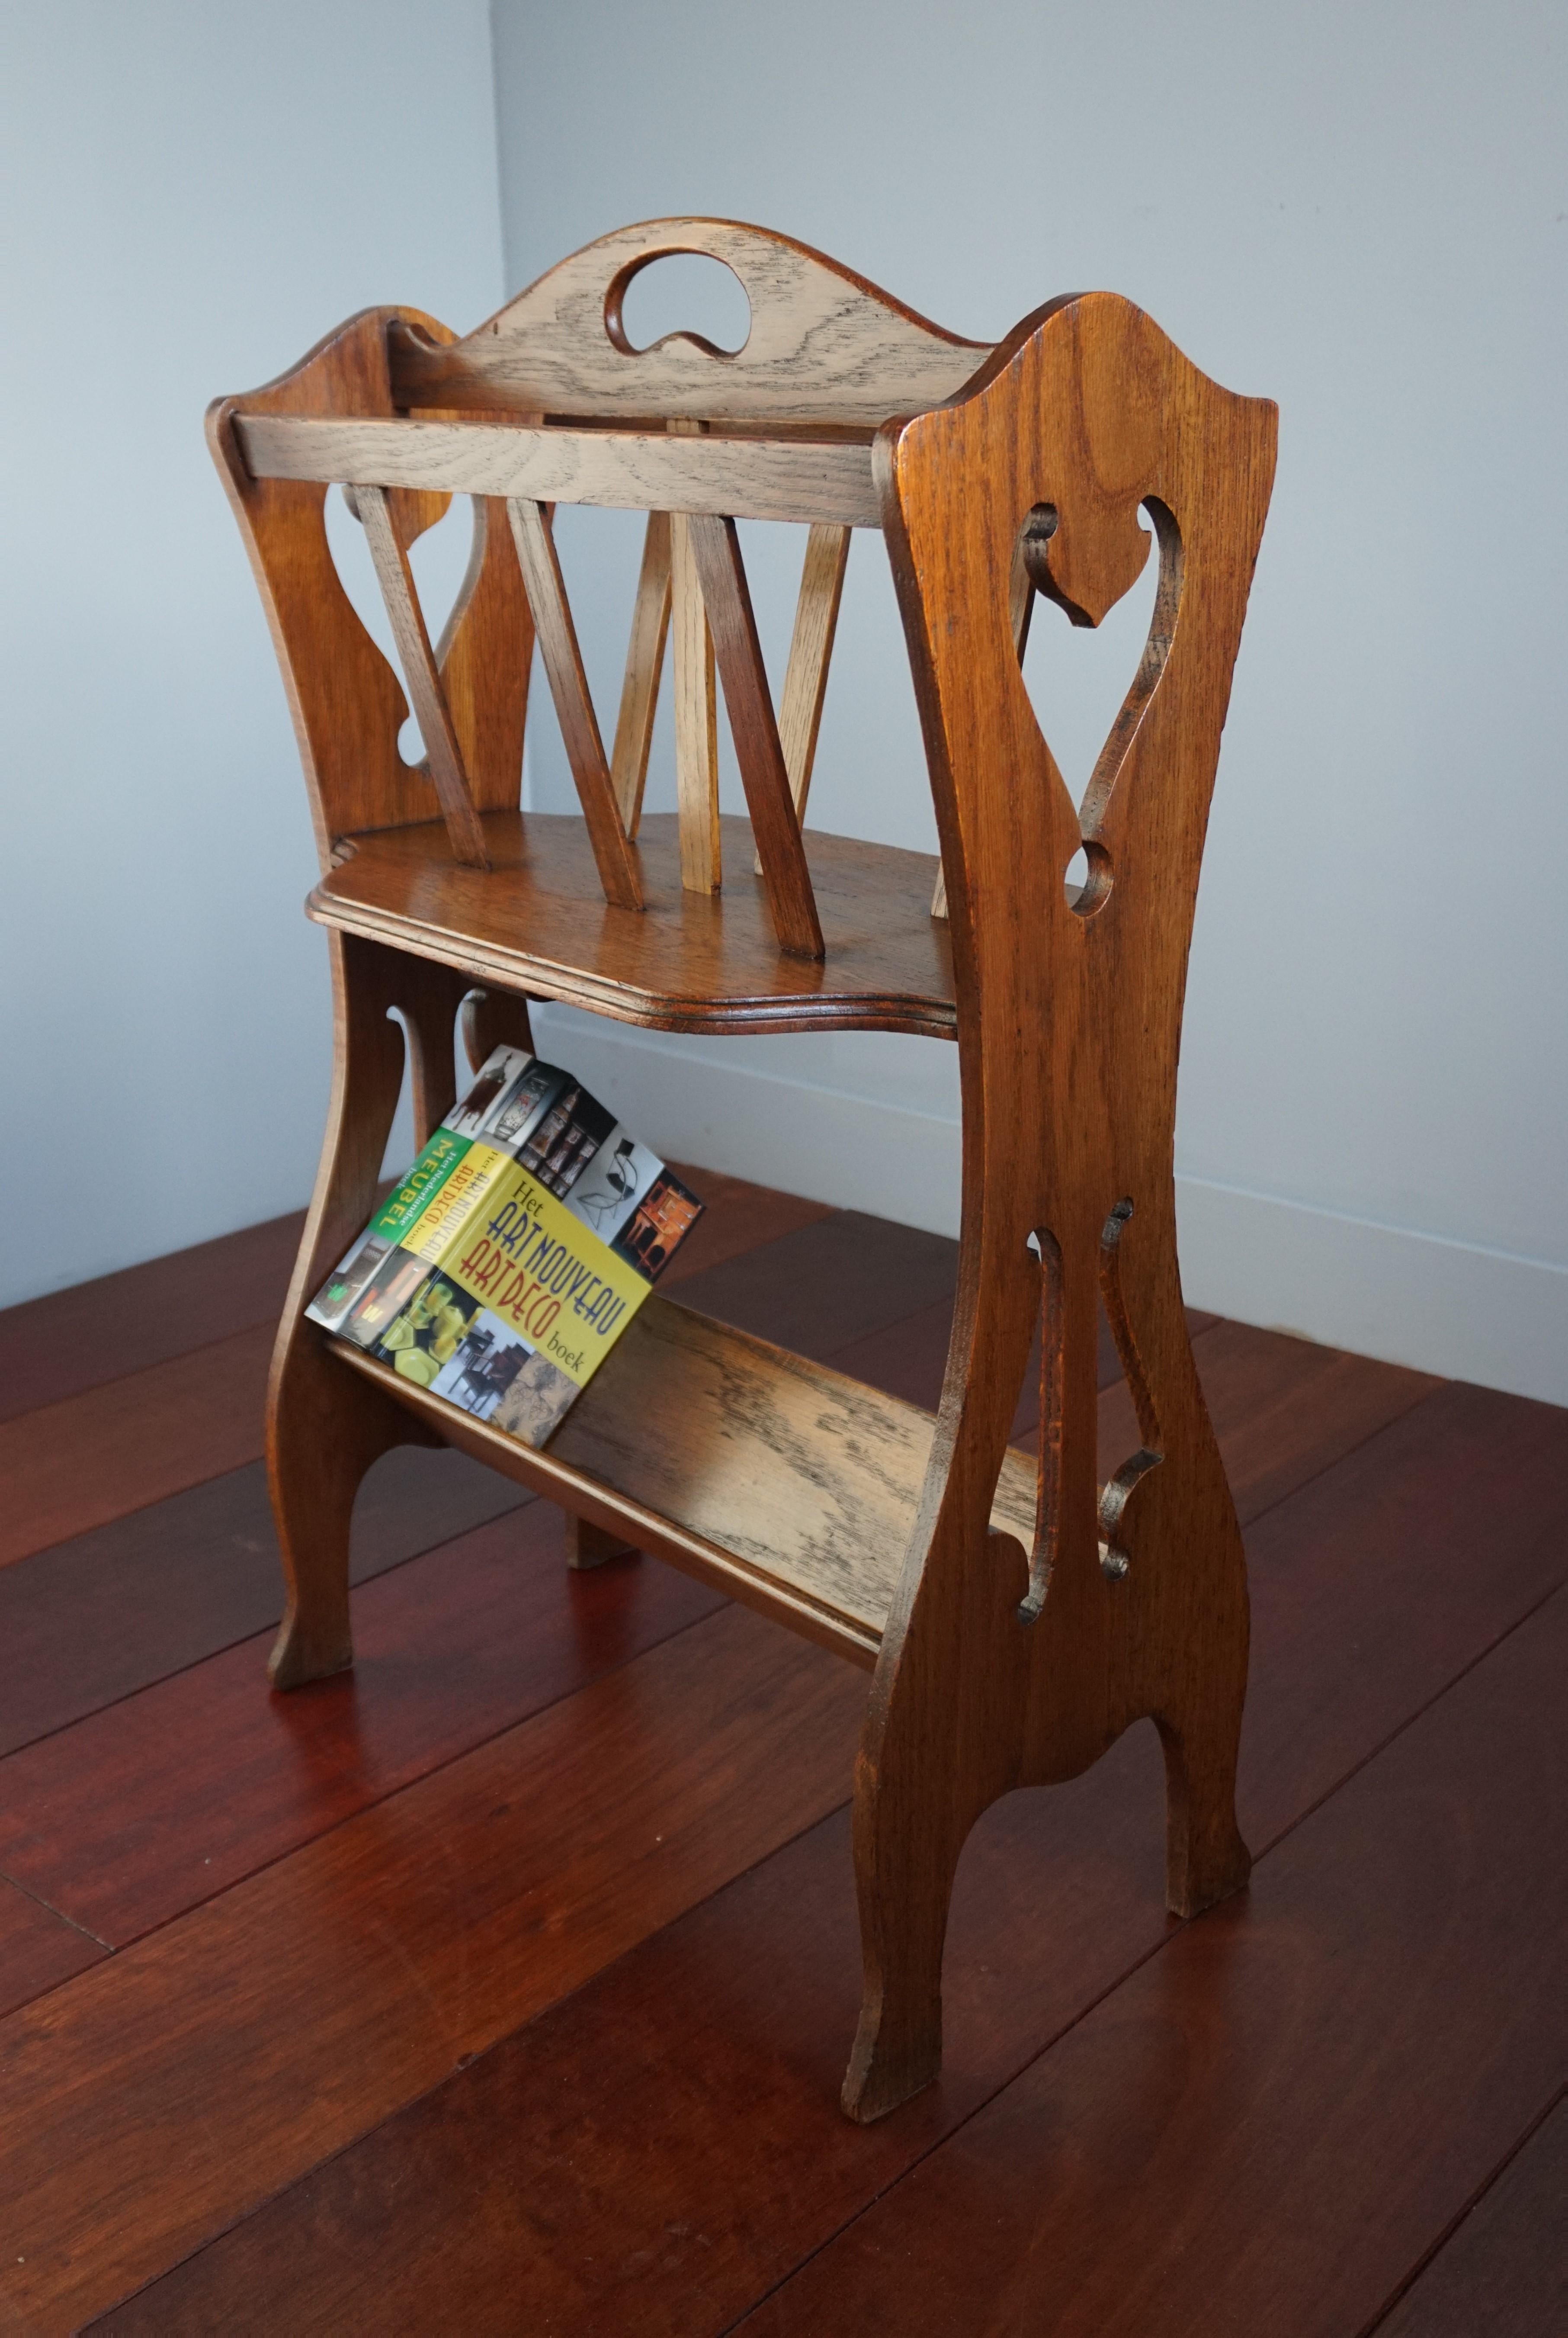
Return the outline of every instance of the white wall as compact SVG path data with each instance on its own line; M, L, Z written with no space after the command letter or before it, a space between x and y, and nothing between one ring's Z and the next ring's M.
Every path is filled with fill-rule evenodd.
M82 1279L296 1206L309 1194L328 1090L329 1018L322 939L299 913L316 868L292 733L256 592L201 435L206 401L280 372L341 317L376 300L408 300L466 326L502 294L489 27L483 0L275 0L244 10L181 0L53 0L5 9L0 88L5 333L0 495L5 520L0 603L5 895L0 938L6 1010L0 1055L13 1210L0 1256L0 1303Z
M1568 20L1552 5L1259 6L992 0L990 6L684 0L658 10L603 0L559 11L495 0L502 185L509 286L621 221L692 210L756 220L815 241L959 331L993 336L1054 291L1104 285L1137 299L1221 383L1281 402L1281 463L1220 766L1191 981L1179 1135L1184 1267L1194 1301L1387 1356L1568 1401L1568 939L1563 638L1568 635L1563 383L1568 378ZM576 1021L557 1037L666 1145L806 1190L949 1228L956 1187L953 1063L930 1043L889 1040L655 1041ZM816 824L928 845L933 829L879 545L858 539L812 807ZM581 587L594 683L612 709L635 550L625 528L595 516L566 545L580 572L602 545L623 564L614 586ZM540 731L533 780L539 802L566 801L561 757ZM787 577L762 562L762 620L788 637Z

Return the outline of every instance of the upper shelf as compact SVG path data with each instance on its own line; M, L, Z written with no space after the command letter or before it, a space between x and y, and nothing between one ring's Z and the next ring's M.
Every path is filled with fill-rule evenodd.
M936 858L808 830L804 841L827 953L820 963L780 953L761 879L754 876L751 823L730 816L720 820L724 889L715 896L682 890L677 817L645 816L633 847L647 907L640 912L606 904L584 820L573 815L488 813L482 821L491 865L488 874L455 863L438 821L353 837L349 857L329 870L309 899L317 921L437 960L534 997L564 1001L629 1022L685 1031L884 1029L952 1038L957 1032L949 927L929 912Z

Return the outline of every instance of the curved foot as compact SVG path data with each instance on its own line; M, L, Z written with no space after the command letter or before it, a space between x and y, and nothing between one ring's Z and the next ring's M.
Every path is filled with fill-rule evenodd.
M888 2114L935 2080L939 2074L942 2056L940 1989L923 2008L905 2005L897 2019L887 2019L885 1998L879 1993L863 2003L858 2028L841 2092L841 2107L857 2123L869 2124Z
M1193 1724L1157 1719L1165 1757L1167 1791L1167 1903L1171 1914L1192 1917L1244 1887L1250 1874L1251 1856L1238 1827L1235 1807L1235 1783L1241 1707L1238 1699Z

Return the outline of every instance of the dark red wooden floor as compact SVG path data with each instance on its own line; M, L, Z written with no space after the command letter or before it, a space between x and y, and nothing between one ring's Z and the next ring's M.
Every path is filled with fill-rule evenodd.
M858 1993L846 1811L865 1677L646 1559L569 1577L556 1513L455 1456L405 1450L377 1468L357 1516L357 1672L286 1700L269 1697L264 1660L281 1600L259 1453L261 1378L298 1223L286 1220L0 1316L0 2329L173 2333L1017 2333L1137 2338L1549 2338L1568 2333L1568 1414L1195 1316L1196 1350L1249 1537L1255 1619L1241 1816L1258 1861L1249 1894L1185 1927L1162 1912L1160 1760L1147 1726L1073 1787L1009 1799L981 1823L962 1868L946 1963L947 2067L941 2085L869 2131L836 2109ZM681 1273L689 1302L815 1354L902 1394L935 1402L955 1261L948 1243L692 1171L712 1204ZM1101 1403L1109 1448L1129 1449L1124 1392L1109 1384Z

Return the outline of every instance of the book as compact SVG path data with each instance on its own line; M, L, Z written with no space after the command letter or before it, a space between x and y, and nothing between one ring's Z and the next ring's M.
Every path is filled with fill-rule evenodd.
M532 1447L542 1446L616 1342L701 1213L704 1204L567 1071L511 1048L498 1047L306 1311L323 1328L360 1346L416 1385Z

